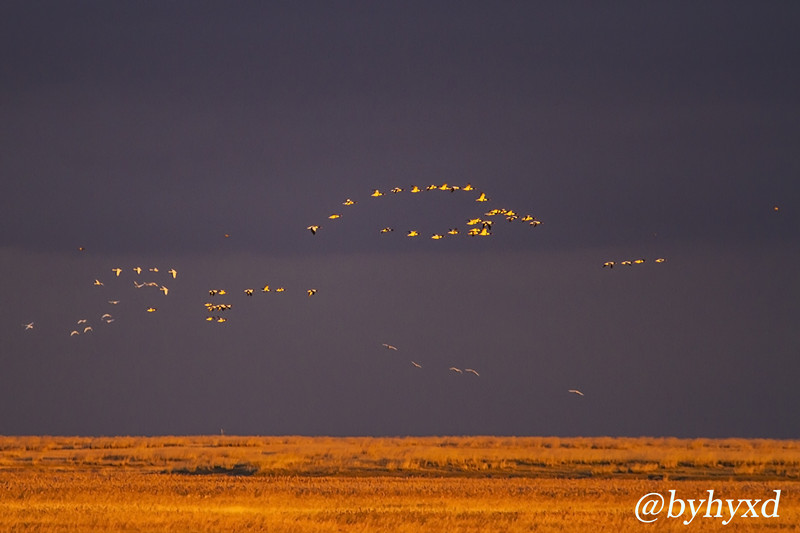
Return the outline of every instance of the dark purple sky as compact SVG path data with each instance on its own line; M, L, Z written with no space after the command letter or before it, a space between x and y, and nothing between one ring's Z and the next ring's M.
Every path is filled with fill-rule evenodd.
M798 438L800 354L800 7L790 2L68 2L11 1L0 4L0 289L0 434L166 434L205 433L354 435L451 434L732 436ZM466 221L493 208L512 209L543 221L537 228L497 217L491 237L467 237ZM225 323L205 322L207 301L233 304ZM411 194L407 188L447 182L477 190ZM370 191L400 186L407 191L371 199ZM645 264L602 268L603 262L639 259ZM94 331L70 337L70 333L84 317ZM134 287L133 281L154 281L171 291ZM462 232L435 242L429 236L453 227ZM455 374L448 367L475 368L481 375ZM227 289L228 295L209 297L211 288ZM287 291L261 293L264 283ZM321 224L315 237L304 228ZM492 201L475 203L481 191Z

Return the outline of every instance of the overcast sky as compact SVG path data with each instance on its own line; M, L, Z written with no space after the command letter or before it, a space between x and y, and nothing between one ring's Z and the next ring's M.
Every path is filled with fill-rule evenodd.
M0 434L262 434L359 435L449 434L727 436L799 438L800 264L800 6L791 2L384 2L11 1L0 3L0 366ZM471 218L494 219L490 236L467 236ZM504 208L535 217L541 225L484 214ZM475 189L410 193L411 187L446 184ZM228 311L206 311L205 303L232 304Z

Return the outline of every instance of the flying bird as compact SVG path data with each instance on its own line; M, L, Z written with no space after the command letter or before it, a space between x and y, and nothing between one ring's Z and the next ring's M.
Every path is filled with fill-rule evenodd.
M658 258L653 261L656 263L661 263L666 261L666 259L664 258Z
M470 373L475 374L473 375L479 376L480 374L476 371L475 370L470 368L467 368L463 371Z
M410 190L411 193L417 193L421 192L421 190L418 186L414 185Z
M121 268L112 268L111 271L115 273L118 278L122 271L122 269Z
M450 367L449 370L453 371L460 374L463 373L461 372L463 371L456 367Z
M348 198L342 204L342 205L348 206L356 204L357 202L352 200L349 198Z
M80 332L76 330L72 330L70 333L70 336L79 335L80 333Z
M34 328L34 322L29 322L31 323L23 324L25 330L29 330Z
M569 393L573 393L581 396L585 396L584 395L580 390L574 389L569 389L568 391Z
M168 273L172 275L173 279L175 279L177 275L177 271L173 268L169 270Z
M333 220L336 219L340 218L343 215L335 213L330 215L329 216L328 218Z
M108 303L112 305L116 305L119 304L119 300L108 300Z
M159 270L157 267L153 267L148 269L150 270L148 271L156 273L160 271Z
M244 293L249 296L252 296L254 291L254 289L250 288L248 288L244 290Z
M166 286L162 286L158 289L163 292L164 292L165 295L168 295L169 290Z
M145 310L150 313L157 311L157 308L151 307L149 307Z
M414 367L418 368L422 368L422 365L412 360L411 363Z
M612 269L615 263L614 261L608 261L603 263L603 268L608 267Z
M391 189L390 193L391 192L396 194L397 193L403 192L403 189L399 187L394 187L396 188Z
M103 286L104 284L100 281L97 279L95 279L93 285L96 286Z
M415 237L419 235L419 233L415 230L410 230L407 234L408 237Z
M306 228L307 229L308 229L314 236L319 228L320 230L320 226L318 225L311 225Z
M310 297L317 293L317 289L308 289L307 292L308 297Z
M383 196L383 194L380 190L376 189L375 189L371 195L373 197L378 197Z
M488 201L488 199L485 194L485 193L482 192L478 198L474 201L480 202L484 202Z
M431 237L431 239L438 240L444 238L444 236L440 234L433 234Z
M261 290L263 291L261 292L268 292L270 291L270 287L267 283Z
M386 343L384 343L381 345L390 350L396 351L398 350L397 347L394 346Z
M138 274L136 275L140 275L142 271L142 268L137 266L132 269L134 271Z
M83 333L87 333L94 330L93 329L91 326L86 326L84 329Z
M466 191L470 191L474 190L470 183L467 183L466 185L461 188L461 190Z
M386 233L394 231L393 228L389 227L385 227L380 230L380 233Z

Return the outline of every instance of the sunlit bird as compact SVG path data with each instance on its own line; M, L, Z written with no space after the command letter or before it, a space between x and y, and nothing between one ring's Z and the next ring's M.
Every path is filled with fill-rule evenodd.
M77 324L84 324L88 322L87 319L79 319L77 322Z
M261 292L268 292L270 291L270 287L267 283L261 290L263 291Z
M341 204L345 206L350 206L356 204L357 202L349 198L348 198Z
M136 275L140 275L142 271L142 268L137 266L132 269L134 271L138 274Z
M104 284L100 281L97 279L95 279L93 285L96 286L103 286Z
M343 215L335 213L328 216L329 219L334 220L339 218Z
M149 307L145 310L149 313L156 312L157 310L157 308L153 307Z
M444 236L440 234L433 234L431 237L431 239L438 240L444 238Z
M80 333L80 332L76 330L72 330L70 333L70 336L79 335Z
M161 291L166 295L168 295L169 290L166 286L162 286L158 289Z
M481 375L475 370L470 368L467 368L463 371L466 372L471 373L477 376Z
M34 322L29 322L31 323L23 324L25 330L30 330L34 328Z
M169 270L168 273L172 275L173 279L175 279L177 275L177 271L173 268Z
M122 269L121 268L112 268L111 271L115 273L118 278L122 271Z
M320 227L319 225L311 225L306 228L307 229L311 232L314 236Z
M418 368L422 368L422 365L412 360L411 363L414 367Z
M316 294L317 293L317 289L308 289L307 292L307 296L310 297Z
M421 190L418 186L414 185L410 190L411 193L417 193L421 192Z
M653 261L656 263L661 263L666 261L666 259L664 258L658 258Z
M635 264L641 264L645 263L645 259L637 259L632 262Z
M386 233L394 231L393 228L389 227L385 227L380 230L380 233Z
M419 235L419 233L415 230L410 230L407 234L408 237L415 237Z
M455 235L459 233L459 230L456 228L450 228L447 233L450 235Z
M94 330L93 329L91 326L86 326L84 329L83 333L87 333Z
M475 225L480 224L482 223L482 219L478 218L472 218L467 221L467 225Z
M274 290L277 292L284 292L285 290L285 288L283 287L279 287Z
M584 395L580 390L574 389L569 389L568 391L569 393L573 393L581 396L585 396Z
M615 264L615 262L613 261L608 261L603 263L603 268L608 267L612 269Z
M478 198L474 201L480 202L484 202L488 201L488 199L485 194L485 193L482 192Z
M249 296L252 296L254 292L254 289L250 288L248 288L244 290L244 293Z
M398 350L397 347L394 346L386 343L384 343L381 345L389 350L397 351Z
M403 192L403 189L399 187L394 187L396 188L393 188L389 191L396 194L397 193Z
M372 194L370 195L373 197L378 197L383 196L383 194L380 190L376 189L374 189Z
M470 183L467 183L466 185L461 188L461 190L466 191L470 191L474 190Z
M449 370L460 374L462 373L462 370L456 367L450 367Z
M154 272L155 273L159 272L159 269L157 267L153 267L148 269L150 272Z

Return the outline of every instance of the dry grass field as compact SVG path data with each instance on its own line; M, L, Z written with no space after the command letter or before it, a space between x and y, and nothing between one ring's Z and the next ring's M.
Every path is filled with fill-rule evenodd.
M107 531L269 531L273 532L374 531L412 532L559 531L713 531L800 530L800 441L625 438L447 437L371 438L195 436L191 437L0 437L0 531L86 532ZM640 497L655 491L669 499L671 489L682 500L706 498L709 489L720 499L766 500L781 491L778 517L747 517L744 503L727 526L720 523L730 515L702 517L702 511L686 526L682 521L691 518L688 508L682 518L668 518L665 510L654 524L639 523L634 512Z

